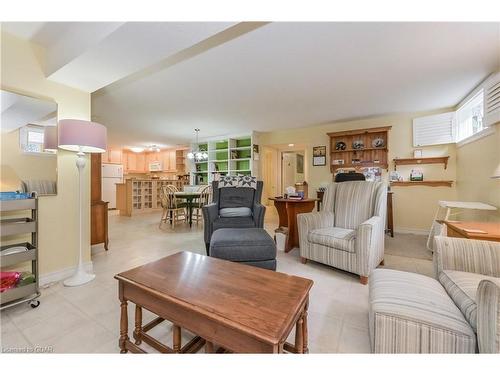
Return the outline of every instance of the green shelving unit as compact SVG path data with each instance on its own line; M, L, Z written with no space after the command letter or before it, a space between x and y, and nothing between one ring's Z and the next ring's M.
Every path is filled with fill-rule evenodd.
M208 152L208 160L201 162L191 164L192 178L192 183L198 184L202 184L210 183L216 174L225 175L234 175L238 174L251 175L253 168L253 150L252 135L247 136L229 137L212 140L198 144L197 149Z

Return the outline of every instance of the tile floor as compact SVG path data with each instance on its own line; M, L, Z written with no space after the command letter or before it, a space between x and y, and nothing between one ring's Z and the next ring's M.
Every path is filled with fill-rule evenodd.
M41 304L36 310L24 304L3 311L0 315L1 321L0 346L4 352L6 348L48 348L54 352L91 353L119 353L118 343L119 325L119 304L117 294L117 282L112 277L117 273L182 250L204 253L202 226L190 228L183 224L177 225L174 231L167 226L158 230L159 213L143 214L128 218L110 214L110 250L106 253L100 245L92 248L92 257L96 279L87 285L75 288L66 288L58 283L42 289ZM311 353L370 353L368 329L368 287L360 284L357 276L323 265L311 262L305 265L300 263L298 249L286 254L278 252L278 271L310 278L315 282L310 295L309 322L309 348ZM432 275L432 261L386 254L385 262L386 267ZM425 237L399 234L388 242L389 247L405 246L409 239L414 243L420 243L424 252ZM171 326L166 321L149 332L158 339L171 344ZM277 217L274 208L270 207L266 216L266 229L272 233L277 224ZM191 337L189 333L183 332L183 342ZM144 311L144 322L153 316ZM145 349L151 351L147 344L142 344ZM129 303L131 317L133 306ZM129 325L132 332L132 318Z

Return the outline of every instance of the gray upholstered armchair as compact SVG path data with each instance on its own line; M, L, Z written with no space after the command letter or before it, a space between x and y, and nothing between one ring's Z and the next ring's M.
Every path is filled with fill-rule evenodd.
M256 189L247 187L223 187L219 188L218 181L212 181L213 198L213 202L203 207L204 229L204 237L207 253L209 256L209 247L212 234L215 230L223 228L263 228L264 223L265 207L260 203L262 194L263 185L263 181L257 181Z
M360 275L361 284L367 284L369 273L384 261L384 239L386 215L387 186L380 182L350 181L340 183L331 183L324 194L324 203L321 212L300 214L297 216L299 232L300 253L303 264L309 259Z

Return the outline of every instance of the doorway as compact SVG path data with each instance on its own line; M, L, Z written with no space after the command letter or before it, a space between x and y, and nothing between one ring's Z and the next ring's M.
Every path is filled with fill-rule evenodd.
M300 183L304 182L305 177L304 166L304 154L305 154L303 150L296 150L292 151L283 151L281 154L281 189L283 194L285 192L287 187L294 187L296 183Z

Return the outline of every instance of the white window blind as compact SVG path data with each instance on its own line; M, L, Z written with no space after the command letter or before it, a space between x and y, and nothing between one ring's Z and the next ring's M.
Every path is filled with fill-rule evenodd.
M484 106L485 116L485 125L488 126L500 122L500 73L496 73L489 81L485 90Z
M417 118L413 119L413 146L417 147L442 144L455 143L455 112L445 113Z

